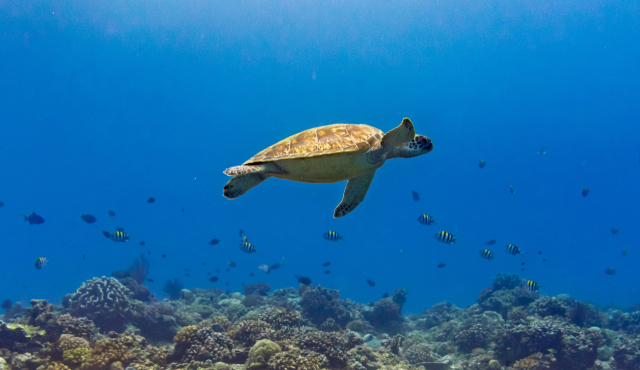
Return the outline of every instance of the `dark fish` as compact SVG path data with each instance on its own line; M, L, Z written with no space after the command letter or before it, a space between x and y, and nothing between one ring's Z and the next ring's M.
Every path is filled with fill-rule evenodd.
M325 272L324 270L324 274L330 274L330 270L326 270Z
M527 280L525 284L528 289L532 291L536 291L539 289L539 285L535 282L531 280Z
M279 268L280 268L281 264L280 266L280 263L274 263L274 264L270 266L270 267L271 270L275 270Z
M153 283L155 281L153 279L147 278L146 280L149 282Z
M441 263L437 265L438 268L442 268L446 266L446 264L442 263Z
M45 257L38 257L35 262L34 265L35 268L39 270L43 268L48 262L47 258Z
M258 252L253 245L246 241L243 241L239 246L239 247L243 252L250 253L258 253Z
M310 278L297 275L295 276L294 276L297 280L299 282L302 284L306 285L310 285L311 284L311 280Z
M129 240L129 235L128 235L121 231L116 231L112 233L110 237L114 242L128 242Z
M235 268L236 267L236 263L232 261L228 261L230 262L227 262L228 266L232 268Z
M617 234L619 231L618 227L613 227L611 230L611 231L613 234Z
M323 238L329 241L335 241L342 240L343 238L341 235L333 231L328 231L323 234Z
M206 261L203 261L202 264L204 266L206 266Z
M122 279L126 278L130 276L130 272L129 271L119 270L118 271L112 272L111 275L112 276L118 279Z
M151 251L148 251L148 255L151 254Z
M255 275L255 273L251 272L249 275L249 276L254 277Z
M331 263L330 262L326 262L322 264L322 266L327 267L331 265Z
M582 196L585 197L589 194L590 191L588 187L585 187L582 192Z
M521 265L525 265L525 262L521 262Z
M84 255L82 255L82 259L85 260L86 258L86 256Z
M375 286L375 281L371 280L372 279L367 279L366 281L369 286L371 287Z
M225 270L226 272L230 272L230 268L226 268Z
M107 231L102 231L104 236L107 238L110 238L111 237L111 233L110 233Z
M3 207L4 205L4 204L1 200L0 202L0 207Z
M219 243L219 240L215 238L213 239L209 242L209 245L215 245Z
M515 189L514 189L513 185L510 185L510 193L513 194L515 193Z
M524 271L524 269L521 269L521 271Z
M220 273L220 270L217 268L214 270L218 273Z
M183 269L187 272L190 272L190 268L185 268Z
M97 219L92 215L88 214L84 214L80 216L86 223L94 223Z
M142 241L138 244L142 246L146 245L147 244L143 241Z
M624 247L622 249L622 255L625 256L627 255L627 249L628 248Z
M118 227L117 226L116 231L124 232L124 228L120 227Z
M494 239L490 240L484 243L487 245L492 245L496 244L496 240L492 240Z
M486 259L490 260L494 259L494 255L490 250L486 249L483 250L479 252L481 257Z
M484 168L486 165L486 161L483 159L481 159L478 164L479 169L480 168Z
M426 214L421 214L418 219L419 223L423 224L424 225L431 225L435 223L435 221L431 216Z
M384 293L382 297L382 299L388 298L389 297L389 293Z
M228 280L225 284L225 286L228 286L229 285L229 281Z
M606 269L605 272L608 275L613 275L617 273L615 272L617 272L615 268L611 267L610 267Z
M516 245L512 244L508 244L506 248L508 253L514 255L522 254L522 252Z
M544 262L548 261L546 259L542 259L543 263Z
M163 253L162 258L165 258L166 256L166 254L164 254Z
M109 216L113 217L115 216L115 212L111 210L109 210L108 213Z
M214 282L214 283L218 281L219 279L218 277L214 276L209 279L210 282Z
M452 244L457 243L455 237L451 234L445 231L441 231L441 232L435 234L434 236L437 240L447 244Z
M185 276L190 277L191 276L190 273L185 273Z
M542 255L542 252L540 251L537 253L540 255Z
M181 207L182 212L186 212L185 211L184 207Z
M39 224L41 224L45 222L45 220L40 216L35 214L35 212L31 212L33 213L28 216L22 216L24 217L24 221L28 221L30 225Z
M11 308L12 306L12 301L10 300L4 300L0 306L0 308L7 310Z
M145 202L149 203L153 203L155 202L155 198L151 197Z
M419 194L415 191L412 190L411 193L412 191L412 196L414 201L419 201L420 199L420 198Z

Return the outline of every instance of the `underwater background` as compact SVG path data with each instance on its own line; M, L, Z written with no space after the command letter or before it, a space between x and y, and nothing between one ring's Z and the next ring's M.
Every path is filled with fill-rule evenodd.
M600 305L640 303L639 282L640 128L640 7L633 1L482 1L219 2L215 1L0 1L0 202L2 260L0 298L28 304L33 297L58 304L84 281L125 269L142 254L149 260L148 287L161 300L164 282L177 277L188 288L242 290L242 284L267 283L274 289L299 286L294 275L310 277L312 284L339 290L341 297L367 304L398 288L409 289L403 312L416 314L444 299L461 307L471 305L499 272L537 281L544 295L564 294ZM435 149L426 156L388 161L377 173L364 203L344 218L332 219L333 208L340 202L345 183L309 184L270 179L234 201L223 198L222 187L229 179L221 171L240 164L269 145L308 128L340 122L367 124L388 132L409 116L419 133L432 139ZM116 243L101 234L121 227L132 236L129 243ZM248 255L239 250L241 228L260 253ZM445 245L432 236L443 229L459 238L458 244ZM494 260L483 260L478 253L493 238ZM265 276L257 266L281 262L284 255L285 265ZM329 229L340 233L346 240L331 243L321 237ZM34 211L46 221L33 226L22 219ZM437 223L427 227L416 220L422 212L433 216ZM511 257L504 248L514 242L525 254ZM33 261L42 256L49 261L43 269L35 269ZM88 225L79 216L91 213L98 221ZM220 281L208 281L215 267ZM608 266L616 268L616 275L604 274ZM230 260L238 266L224 272Z

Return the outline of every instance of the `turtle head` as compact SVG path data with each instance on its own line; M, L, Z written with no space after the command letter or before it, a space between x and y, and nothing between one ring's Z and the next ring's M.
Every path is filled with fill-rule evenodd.
M431 140L427 137L422 135L415 135L413 139L407 142L401 144L393 150L390 154L389 158L410 158L418 156L429 153L433 149L433 145Z

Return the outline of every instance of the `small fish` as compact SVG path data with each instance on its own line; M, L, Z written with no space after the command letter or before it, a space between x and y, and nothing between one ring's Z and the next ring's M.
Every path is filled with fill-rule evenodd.
M228 261L227 263L229 267L234 268L236 267L236 263L232 261Z
M3 207L4 205L4 204L1 200L0 202L0 207Z
M531 291L536 291L539 289L539 285L535 282L531 280L527 280L525 284L528 290L529 289Z
M228 280L225 284L225 286L228 286L229 285L229 281Z
M254 277L255 275L255 273L251 272L249 275L249 276Z
M479 252L481 257L487 259L487 260L491 260L494 259L494 253L487 249L485 249Z
M419 201L420 199L420 198L419 194L415 191L412 190L411 193L412 191L412 196L414 201Z
M28 221L30 225L39 224L41 224L45 222L45 220L40 216L34 213L33 211L29 216L24 216L23 214L24 220L24 221Z
M496 244L496 240L492 240L494 239L490 240L484 243L487 245L492 245Z
M243 241L239 246L240 250L247 253L258 253L254 246L246 241Z
M590 191L588 187L585 187L582 192L582 196L585 197L589 194Z
M185 276L190 277L191 276L190 273L185 273Z
M165 258L166 256L166 254L162 254L162 258Z
M209 281L214 283L218 281L219 279L218 277L214 276L210 278L209 277Z
M87 223L94 223L97 219L92 215L88 214L84 214L80 216L82 220L86 222Z
M331 263L330 262L326 262L322 264L323 267L327 267L331 265Z
M323 234L323 238L329 241L333 241L344 240L343 237L339 234L333 231L328 231Z
M110 238L111 237L111 233L110 233L107 231L102 231L103 235L107 238Z
M155 281L153 279L147 278L146 280L149 282L153 283Z
M481 159L478 164L479 169L480 168L484 168L486 165L486 161L483 159Z
M606 269L605 272L608 275L613 275L617 273L615 272L617 272L615 268L611 267L610 267Z
M619 231L618 227L613 227L611 230L611 231L613 234L617 234Z
M558 352L557 350L553 349L548 349L548 353L549 352L552 354L557 354Z
M387 298L389 297L389 293L384 293L382 297L382 299Z
M324 274L330 274L330 270L326 270L325 272L324 270Z
M109 216L113 217L115 216L115 212L111 210L109 210L108 213Z
M539 155L543 155L548 154L544 151L544 147L541 147L540 151L538 153Z
M510 193L513 194L515 193L515 189L512 184L511 186L510 184Z
M540 255L542 255L542 252L540 251L537 253Z
M625 256L627 255L627 247L623 247L622 250L622 255Z
M521 262L521 265L525 265L525 262Z
M451 234L445 231L441 231L441 232L435 234L434 236L437 240L447 244L452 244L457 243L455 237Z
M271 272L271 268L267 265L262 264L262 265L259 266L259 271L265 274L269 274Z
M182 212L186 212L185 211L184 207L181 207Z
M226 268L225 270L226 272L230 272L230 268Z
M524 271L523 267L521 270L522 271Z
M217 268L214 270L218 273L220 273L220 270Z
M35 262L34 267L39 270L43 268L48 262L47 258L45 257L38 257Z
M155 198L151 197L145 202L149 203L153 203L155 202Z
M423 224L424 225L431 225L435 223L435 221L431 216L426 214L421 214L418 219L419 223Z
M446 265L445 263L441 263L437 265L437 268L442 268L446 266Z
M281 267L280 263L275 263L269 267L273 270L275 270Z
M120 227L118 227L117 226L116 231L124 232L124 228Z
M110 237L114 242L128 242L130 238L129 235L126 234L122 231L116 231L112 233Z
M310 278L297 275L295 276L294 276L297 280L299 282L302 284L306 285L310 285L311 284L311 280Z
M213 239L209 242L209 245L215 245L219 243L219 240L215 238Z
M86 257L83 253L82 258L84 260L86 260Z
M7 310L11 308L12 306L12 301L10 300L4 300L0 306L0 308Z
M375 281L371 280L372 279L368 279L366 280L367 284L371 287L374 287L375 285Z
M404 253L404 252L403 248L399 248L398 251L399 254L403 255Z
M547 260L546 259L542 259L542 262L546 262Z
M506 248L508 253L515 256L516 255L522 254L522 250L519 249L516 245L512 244L508 244Z

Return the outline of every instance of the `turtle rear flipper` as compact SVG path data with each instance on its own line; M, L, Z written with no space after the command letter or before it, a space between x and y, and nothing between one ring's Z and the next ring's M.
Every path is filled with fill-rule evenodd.
M334 218L339 218L353 211L364 199L375 174L375 169L353 178L348 181L341 203L336 208L334 211Z
M266 163L245 165L236 166L227 169L223 172L229 176L234 176L223 188L223 196L229 199L234 199L242 195L268 178L277 173L283 173L284 171L281 167L271 162Z
M385 151L389 151L401 144L407 142L411 140L415 137L415 130L413 124L409 118L404 118L401 124L397 127L391 130L384 135L381 141L381 146Z

